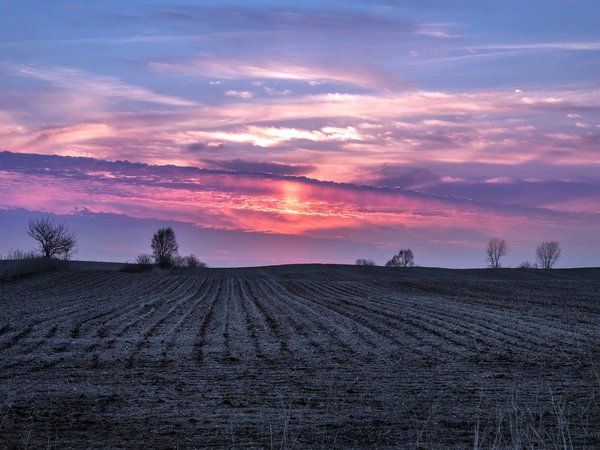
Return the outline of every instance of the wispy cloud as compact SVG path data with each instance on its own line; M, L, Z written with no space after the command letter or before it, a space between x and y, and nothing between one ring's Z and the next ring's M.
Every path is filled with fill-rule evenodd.
M363 139L358 130L353 127L325 127L315 130L295 128L250 126L239 130L225 131L207 131L189 132L188 136L195 139L203 139L211 141L217 141L244 143L249 143L255 146L264 147L272 147L288 141L301 140L305 140L317 142L338 141L360 141Z
M196 42L208 39L207 35L189 35L176 34L172 35L144 35L117 37L112 38L108 37L75 38L67 39L36 39L0 42L0 48L26 47L44 45L51 45L53 46L62 45L97 44L112 45L122 45L174 43L192 42Z
M248 100L248 99L252 99L254 96L253 92L247 91L246 91L229 90L225 92L225 95L231 97L235 97Z
M572 42L567 41L563 42L548 42L526 43L498 44L493 44L476 46L474 47L480 49L499 50L556 50L579 51L596 51L600 50L600 41L574 41Z
M0 67L15 75L46 81L58 87L91 95L101 98L160 104L171 106L192 106L196 104L189 100L173 96L162 95L141 87L126 83L116 77L92 74L80 69L63 67L45 67L34 65L24 65L3 63Z
M159 72L174 73L183 73L205 78L217 78L235 80L247 79L252 80L276 80L299 81L310 83L326 82L346 84L355 86L371 88L389 88L407 85L406 81L400 78L369 66L353 65L339 66L335 68L317 65L313 62L286 61L262 59L255 60L221 59L200 59L178 63L157 61L149 63L150 68Z
M417 26L415 32L416 35L425 36L436 38L446 39L457 38L461 36L454 32L456 27L456 24L442 23L424 23Z

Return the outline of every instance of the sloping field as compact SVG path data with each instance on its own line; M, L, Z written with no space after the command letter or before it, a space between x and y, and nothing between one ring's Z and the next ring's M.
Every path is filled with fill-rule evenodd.
M0 443L3 447L86 448L93 447L228 448L441 448L538 446L542 448L600 448L600 269L544 270L487 270L391 269L368 267L307 265L243 269L216 269L168 274L89 270L54 272L0 283Z

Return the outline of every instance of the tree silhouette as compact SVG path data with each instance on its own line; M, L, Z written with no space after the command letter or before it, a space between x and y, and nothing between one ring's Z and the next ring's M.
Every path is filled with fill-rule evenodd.
M203 262L198 259L193 253L189 255L182 258L182 264L184 267L193 268L200 268L207 267L207 265Z
M70 259L75 250L77 240L75 234L63 223L56 223L54 219L48 216L29 221L27 234L39 243L41 254L48 258L59 256L66 260Z
M386 267L410 267L414 266L414 255L411 249L402 249L395 255L386 263Z
M504 239L497 238L493 238L489 240L487 248L486 247L487 260L491 268L497 268L501 267L499 261L502 256L506 255L508 251L508 247Z
M168 267L172 265L173 259L177 254L178 250L178 246L173 229L170 227L166 228L161 228L154 234L151 242L151 246L153 251L153 257L156 263L162 267Z
M539 244L536 250L536 259L540 266L545 269L551 269L559 258L561 254L561 249L559 243L556 241L550 241L548 242L543 242Z

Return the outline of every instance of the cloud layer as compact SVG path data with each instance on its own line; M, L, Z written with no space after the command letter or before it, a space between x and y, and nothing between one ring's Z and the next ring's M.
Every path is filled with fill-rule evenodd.
M490 182L472 183L446 182L433 174L416 171L402 175L408 185L427 186L423 191L323 182L308 178L256 171L273 167L248 165L241 161L233 161L223 170L170 166L158 166L122 161L111 162L93 159L3 152L0 156L0 190L4 193L0 208L22 208L68 214L78 211L124 215L141 219L173 220L211 229L324 238L373 245L380 249L394 249L401 242L409 242L428 252L437 247L445 252L457 246L468 252L481 247L489 235L513 236L514 247L533 245L541 237L570 240L574 234L592 234L600 224L599 185L567 184L556 185L521 182ZM448 191L448 184L456 186L451 195L441 196L438 191ZM450 257L441 254L437 259L448 265ZM274 167L283 172L292 172L294 168ZM339 255L331 255L332 260L336 261ZM590 213L590 205L597 209Z

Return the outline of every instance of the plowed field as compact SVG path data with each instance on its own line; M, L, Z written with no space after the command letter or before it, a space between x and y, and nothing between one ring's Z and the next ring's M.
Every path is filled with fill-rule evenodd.
M526 446L529 442L550 447L600 448L600 269L542 270L486 270L396 269L343 266L284 266L248 269L207 269L195 272L134 274L115 271L61 271L0 282L0 445L9 448L129 447L192 448L443 448Z

